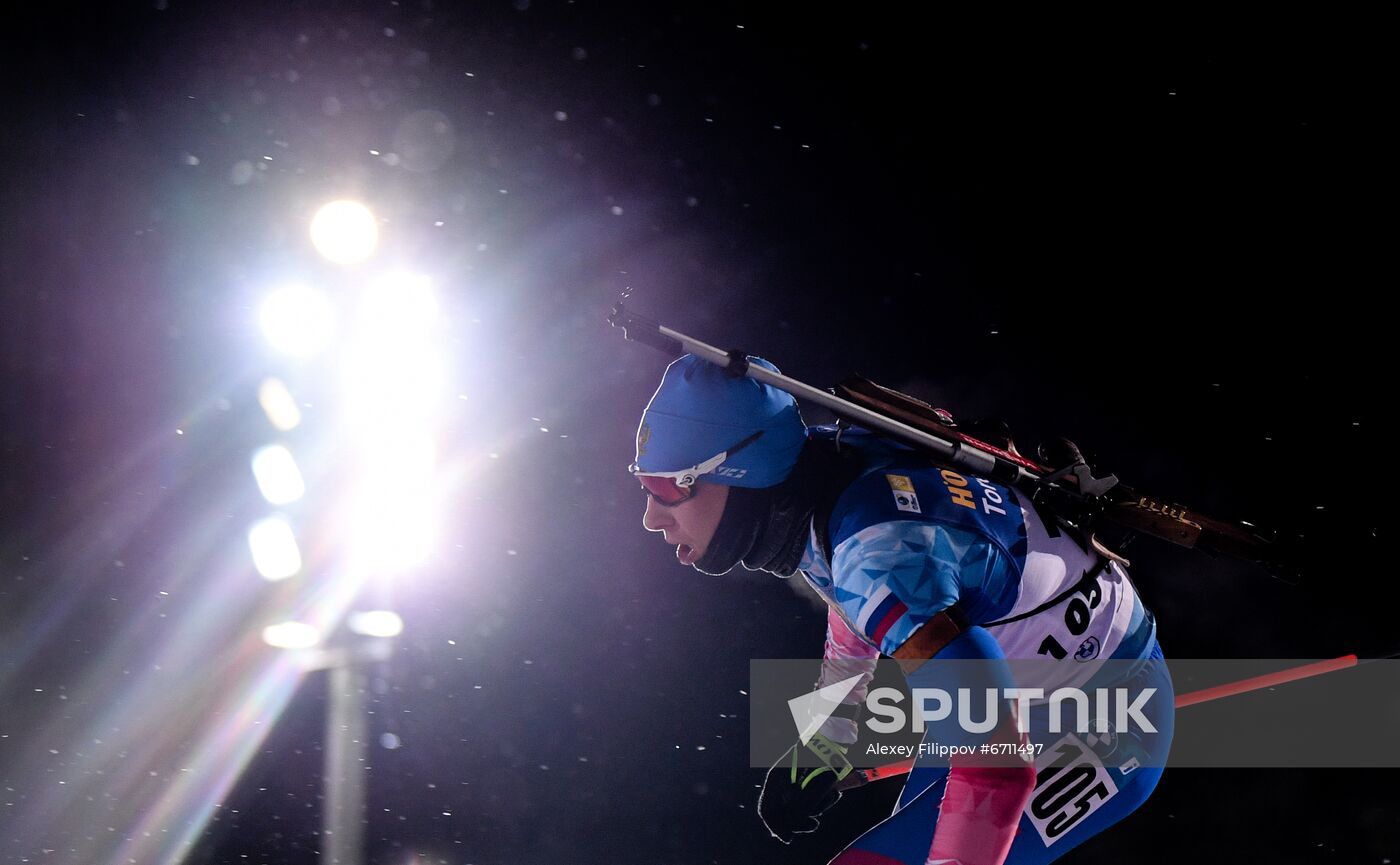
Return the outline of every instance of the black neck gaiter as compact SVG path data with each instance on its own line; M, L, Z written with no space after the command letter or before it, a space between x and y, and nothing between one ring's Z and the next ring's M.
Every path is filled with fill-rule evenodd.
M720 576L739 564L750 570L763 570L785 578L795 572L807 545L812 516L817 513L829 514L837 496L860 472L859 464L852 451L840 452L828 441L809 440L804 446L796 466L787 479L775 486L756 489L731 487L723 514L706 552L693 566L703 573Z

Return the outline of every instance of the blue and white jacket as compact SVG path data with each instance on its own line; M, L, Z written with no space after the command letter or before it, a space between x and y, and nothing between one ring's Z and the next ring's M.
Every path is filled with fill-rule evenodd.
M1050 688L1085 685L1105 659L1131 660L1148 657L1155 642L1155 624L1121 565L1108 564L1065 529L1047 523L1015 489L990 481L931 466L908 449L882 442L859 428L842 431L840 443L860 450L866 470L838 497L827 524L831 555L827 561L815 524L798 570L830 606L822 686L851 674L852 663L891 654L929 619L957 603L969 623L987 628L1008 658L1060 659L1063 663L1044 666L1046 681L1020 684ZM1076 587L1082 590L1033 615L1017 619ZM812 436L833 436L830 428L812 428Z

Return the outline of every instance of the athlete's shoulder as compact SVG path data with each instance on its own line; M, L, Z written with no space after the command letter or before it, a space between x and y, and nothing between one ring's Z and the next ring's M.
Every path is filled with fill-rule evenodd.
M874 461L838 497L829 522L832 547L883 522L903 527L900 531L916 531L922 525L930 523L989 539L1013 552L1024 546L1026 533L1023 514L1016 493L1008 487L934 465L914 454L893 454Z
M916 483L915 477L922 469L916 466L893 464L882 464L869 468L849 484L837 499L831 517L831 542L837 546L845 539L870 527L885 523L908 521L918 523L933 521L933 514L925 512L919 496L919 488L927 483Z

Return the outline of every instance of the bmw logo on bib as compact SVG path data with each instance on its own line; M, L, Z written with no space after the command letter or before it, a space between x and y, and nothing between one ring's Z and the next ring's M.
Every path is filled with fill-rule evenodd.
M1076 650L1075 655L1076 661L1085 662L1092 660L1098 656L1100 652L1101 646L1099 641L1096 637L1090 636L1081 643L1080 647Z

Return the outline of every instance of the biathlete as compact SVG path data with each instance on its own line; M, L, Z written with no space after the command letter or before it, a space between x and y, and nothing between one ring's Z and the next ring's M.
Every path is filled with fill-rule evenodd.
M1148 713L1153 730L1121 729L1095 734L1050 732L1048 703L1031 704L1028 736L1003 723L986 741L1040 745L1041 758L1007 762L959 756L942 765L919 765L911 772L894 812L836 856L839 865L1048 863L1137 809L1155 789L1172 736L1171 687L1153 621L1121 563L1099 554L1071 525L1039 510L1011 487L938 467L914 452L853 427L806 427L793 396L750 378L739 378L688 354L669 365L640 422L632 471L648 495L642 525L675 547L678 561L708 574L725 574L737 565L787 578L799 573L828 604L822 685L861 675L839 711L769 771L760 795L758 811L772 835L785 842L817 827L816 817L839 799L837 764L858 736L857 716L874 663L882 654L901 661L912 684L937 684L944 660L980 660L1011 684L1007 659L1036 659L1036 681L1015 681L1016 686L1051 689L1102 684L1104 661L1131 662L1109 667L1128 671L1110 684L1160 692ZM801 770L793 756L802 747L832 764L832 771ZM749 362L777 370L758 357Z

